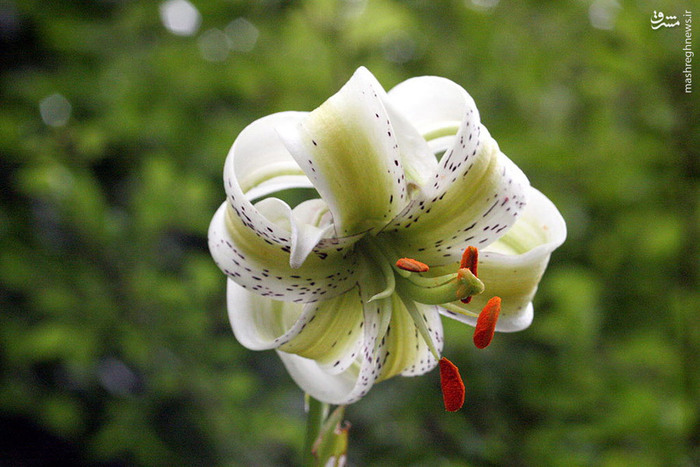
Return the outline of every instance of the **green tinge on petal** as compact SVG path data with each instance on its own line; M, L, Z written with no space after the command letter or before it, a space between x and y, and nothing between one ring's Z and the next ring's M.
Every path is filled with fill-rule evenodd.
M380 228L390 221L404 206L406 194L405 176L400 165L400 157L395 133L379 96L383 91L372 75L365 68L360 68L346 85L294 128L286 126L279 129L279 134L292 155L316 188L332 212L337 235L344 236Z
M479 258L478 273L485 286L484 293L474 297L468 305L456 303L452 306L478 313L492 296L501 296L501 311L496 330L504 332L517 331L528 327L532 319L532 300L548 263L551 252L564 242L566 235L566 227L563 219L554 205L542 193L530 187L530 202L520 218L509 232L496 242L481 252ZM476 318L445 313L446 315L470 324L475 324Z
M239 184L242 191L246 193L253 188L272 179L285 176L305 176L300 167L292 160L290 161L276 162L251 169L249 173L245 174L245 178L239 178Z
M451 134L455 133L468 108L477 109L471 96L458 84L448 79L434 76L423 76L409 79L398 84L387 93L389 100L408 120L421 134L437 137L442 128L454 126L455 130ZM479 120L478 112L475 119Z
M438 361L436 354L439 356L443 346L442 324L436 307L413 303L416 314L420 317L428 337L417 327L415 319L406 306L404 301L395 294L392 298L393 307L391 321L385 337L385 345L386 355L379 381L384 380L400 374L404 376L415 376L423 374L434 368Z
M355 360L362 341L362 330L363 312L358 294L352 290L342 295L327 301L305 305L315 308L315 314L303 330L294 339L279 347L279 350L315 360L322 367L327 367L331 373L335 368L337 373L344 370Z
M414 362L419 348L418 340L423 339L417 331L412 318L408 313L401 299L395 294L392 297L392 304L393 308L389 327L385 336L386 342L387 357L382 368L379 380L383 380L388 379L401 373L406 368Z
M460 258L465 247L469 245L483 248L502 236L514 223L526 203L529 183L522 171L500 152L497 144L484 127L478 131L465 128L455 138L453 146L440 162L441 167L436 177L424 188L425 196L413 199L409 209L401 213L382 235L386 234L398 254L413 257L432 266L450 263ZM482 140L480 144L469 146L459 142L470 138Z
M296 383L306 392L316 399L333 404L348 404L356 401L367 393L380 375L379 367L386 357L385 341L384 337L391 318L391 301L388 297L368 303L369 298L377 294L379 289L374 283L360 284L360 293L363 309L362 343L356 362L337 374L330 371L328 367L319 365L318 361L281 351L277 351L288 371Z
M291 249L290 232L265 218L251 204L245 212L241 206L238 215L229 203L225 202L214 215L209 230L209 246L212 256L219 267L228 277L249 290L278 300L308 302L327 299L340 294L355 286L356 280L357 258L351 255L344 257L341 252L320 253L312 252L301 267L294 269L290 266L290 253Z

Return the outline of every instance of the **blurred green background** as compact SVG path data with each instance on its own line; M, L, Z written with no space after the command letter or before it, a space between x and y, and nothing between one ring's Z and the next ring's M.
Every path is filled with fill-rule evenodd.
M698 267L700 120L700 58L694 58L694 93L684 93L684 33L681 27L652 30L649 18L657 10L680 18L692 2L652 1L389 1L177 0L173 3L121 0L1 1L0 6L0 409L0 465L49 465L57 459L88 465L293 465L298 463L305 422L302 396L273 352L250 352L237 343L226 319L224 278L207 254L206 235L209 219L224 197L221 168L230 145L246 123L279 110L311 110L336 91L359 65L366 65L388 89L408 77L427 74L446 76L465 87L476 100L483 121L503 149L560 208L570 228L567 242L555 252L536 299L535 323L525 332L499 335L485 352L472 346L470 328L446 321L446 355L460 367L467 386L466 408L454 415L443 411L437 371L419 378L398 378L382 383L345 413L352 424L349 457L351 465L691 466L700 464L700 347ZM699 51L700 21L696 22L693 47Z

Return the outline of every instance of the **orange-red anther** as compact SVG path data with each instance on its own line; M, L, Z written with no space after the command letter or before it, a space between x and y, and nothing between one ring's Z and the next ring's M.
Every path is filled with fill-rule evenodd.
M396 266L401 269L411 272L426 272L429 270L429 266L423 263L413 259L409 258L401 258L396 262Z
M444 357L439 360L440 378L443 396L444 406L447 411L454 412L458 410L463 406L465 398L465 387L457 367L450 361Z
M495 331L496 324L498 319L501 307L501 301L500 297L496 296L491 298L478 316L475 330L473 338L474 343L477 348L482 349L488 346L493 338Z
M470 270L475 277L478 277L477 273L478 257L478 249L472 246L468 246L463 253L460 265L460 268L465 268ZM471 296L461 299L462 303L468 304L471 300Z
M477 273L478 255L478 249L472 246L468 246L463 253L460 265L460 268L466 268L470 270L474 275L474 276L478 277Z

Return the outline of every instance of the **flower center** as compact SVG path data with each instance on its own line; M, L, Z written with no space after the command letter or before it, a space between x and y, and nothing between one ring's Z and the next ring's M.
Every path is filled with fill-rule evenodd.
M398 292L412 299L417 302L425 304L438 305L465 299L483 292L484 285L469 268L461 267L454 273L433 277L426 277L419 274L430 271L428 266L416 260L408 258L403 258L398 260L394 266L396 288Z
M431 270L428 265L412 258L400 258L392 265L385 250L372 239L363 242L363 250L369 258L380 270L385 282L385 289L372 297L370 301L384 299L397 292L405 306L435 357L439 361L441 385L444 404L447 411L457 411L462 407L465 397L465 388L457 367L447 359L439 356L416 307L415 302L431 305L441 305L449 309L471 316L477 316L476 313L461 309L453 303L458 300L468 305L472 296L482 293L485 287L482 281L477 278L478 252L476 247L470 246L465 249L456 272L439 276L423 276ZM478 316L473 339L475 346L480 349L487 347L493 338L501 306L501 299L496 296L491 298Z

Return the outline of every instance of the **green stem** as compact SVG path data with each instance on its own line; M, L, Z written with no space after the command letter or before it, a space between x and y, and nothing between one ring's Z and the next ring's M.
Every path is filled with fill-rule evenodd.
M302 465L307 466L314 466L314 458L312 451L314 444L320 433L324 421L328 413L329 408L329 404L317 400L306 394L306 400L308 408L306 432L302 458Z

